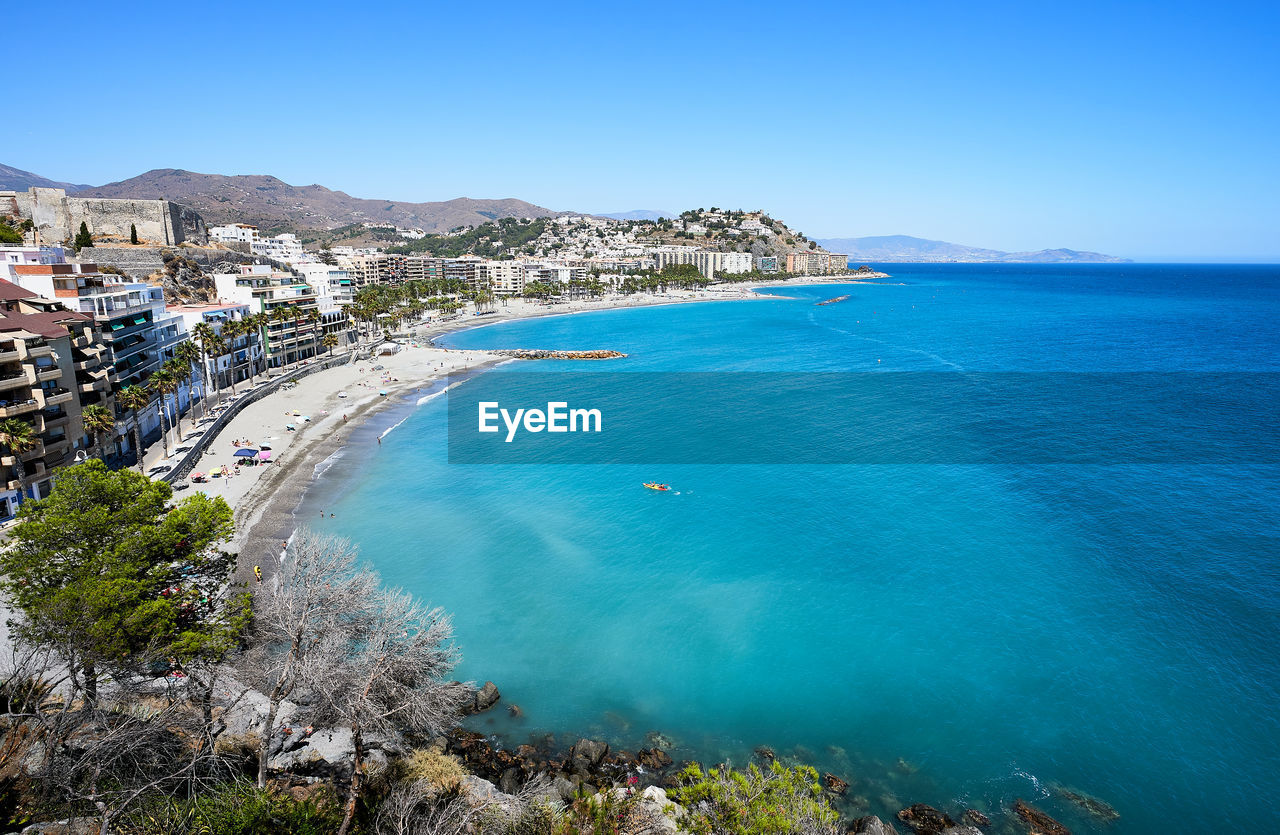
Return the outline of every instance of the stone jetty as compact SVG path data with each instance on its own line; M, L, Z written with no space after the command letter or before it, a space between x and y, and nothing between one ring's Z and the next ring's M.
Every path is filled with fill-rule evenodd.
M518 359L539 360L543 359L562 360L603 360L625 358L627 354L611 350L587 350L583 351L536 349L499 349L486 351L489 353L513 357Z

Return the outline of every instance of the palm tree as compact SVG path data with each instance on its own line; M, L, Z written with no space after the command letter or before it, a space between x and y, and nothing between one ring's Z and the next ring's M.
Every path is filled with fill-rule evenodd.
M246 322L242 320L230 319L224 322L220 331L216 354L220 356L223 352L229 354L230 384L234 395L236 379L235 344L237 339L249 332ZM215 385L218 380L215 373ZM250 365L253 360L250 356Z
M117 400L122 407L131 411L134 419L134 434L137 462L140 473L144 473L144 469L140 412L148 408L151 401L151 395L144 387L136 385L132 385L123 389L117 396Z
M167 394L176 390L178 385L170 370L162 367L151 375L147 383L148 388L160 396L160 412L162 419L162 440L165 457L169 458L168 438L167 433L171 423L169 419Z
M173 410L175 418L174 423L177 435L177 441L180 445L183 440L181 427L182 413L179 394L180 390L184 385L188 385L193 373L191 364L176 356L162 363L162 369L168 371L175 383L173 391Z
M105 464L105 446L102 442L102 436L112 431L115 425L115 419L111 411L99 404L92 404L84 407L81 412L83 427L92 437L99 456Z
M212 375L213 381L212 387L216 395L218 391L218 385L216 374L211 375L208 367L208 359L212 352L212 346L219 338L217 333L208 322L200 322L193 327L191 333L192 337L199 345L200 362L205 382L206 397L210 388L209 381Z
M185 378L189 383L193 391L197 384L197 376L199 380L199 385L202 390L201 403L201 416L205 415L204 400L204 395L208 393L203 373L197 374L196 369L203 369L203 351L190 341L185 341L178 344L174 350L175 360L182 362L185 367ZM194 420L195 397L191 396L192 418Z
M19 507L24 499L27 491L25 464L22 459L23 455L37 447L40 441L32 425L17 418L9 418L0 423L0 441L9 447L10 454L15 458L15 469L19 486Z
M328 350L330 358L332 357L333 349L338 343L338 339L334 334L330 333L324 335L322 339L322 343Z
M279 345L281 352L281 368L288 364L288 349L284 341L284 333L283 326L291 317L290 313L284 306L273 309L268 315L270 322L282 325L280 332Z
M319 354L321 340L317 338L317 334L321 331L320 323L322 319L320 312L316 309L312 309L306 313L306 320L313 325L311 337L311 342L314 356Z

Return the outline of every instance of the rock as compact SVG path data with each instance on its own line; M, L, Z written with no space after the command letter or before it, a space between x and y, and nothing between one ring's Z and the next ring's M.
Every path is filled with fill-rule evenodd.
M877 816L873 815L856 819L848 831L857 835L898 835L896 829L889 823L883 821Z
M1100 799L1089 795L1059 786L1054 788L1055 793L1072 803L1100 821L1107 822L1114 821L1120 817L1119 813L1111 805Z
M486 681L484 685L475 692L473 699L466 712L473 714L482 712L491 708L500 698L500 693L495 684L491 681Z
M607 743L585 739L581 739L571 748L570 757L574 772L588 772L600 764L609 753L609 747Z
M674 747L673 741L668 737L656 731L650 731L645 735L645 740L650 747L656 747L668 750Z
M962 824L954 827L950 827L942 831L941 835L983 835L982 831L971 825L966 824Z
M969 809L965 811L964 815L970 822L979 826L990 826L991 822L987 816L981 812L975 809Z
M773 749L766 745L762 745L755 748L753 752L756 757L765 762L772 762L776 760L776 754Z
M516 719L523 718L524 714L523 710L517 705L513 704L508 707L508 712L511 717Z
M84 817L32 824L21 830L21 835L97 835L101 828L101 821L95 818Z
M834 793L842 795L846 793L849 787L849 783L830 773L824 773L823 780L826 788Z
M926 804L915 804L897 812L898 819L906 824L918 835L940 835L945 829L956 826L956 822L944 813Z
M1017 799L1014 806L1015 813L1028 825L1031 835L1070 835L1070 830L1045 813L1025 803L1022 799Z
M562 774L556 774L552 783L552 787L560 798L566 803L570 803L575 799L576 785Z
M502 792L513 795L519 792L521 786L520 771L514 767L510 767L503 772L499 780L498 787Z
M642 766L652 771L659 771L672 765L673 759L661 749L656 747L648 749L642 749L637 752L636 761Z

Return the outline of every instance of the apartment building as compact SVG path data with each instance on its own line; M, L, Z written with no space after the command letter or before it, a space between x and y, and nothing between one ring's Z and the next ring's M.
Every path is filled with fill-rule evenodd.
M354 303L356 284L349 270L344 267L315 262L298 264L296 269L316 292L318 305L322 311L335 308L348 306Z
M244 224L230 224L208 228L208 234L210 241L225 243L236 243L249 245L251 253L253 246L259 242L259 229L255 226Z
M251 253L290 265L308 260L302 243L291 233L285 233L269 238L259 238L252 244Z
M788 253L786 257L786 272L794 274L827 274L844 271L847 267L847 255L822 252L809 251Z
M754 265L756 270L763 273L776 273L780 271L780 260L778 256L761 256L754 259Z
M37 252L31 252L31 247L0 247L4 265L0 277L43 297L58 301L64 308L92 316L108 348L116 382L122 387L141 383L173 355L173 348L188 337L181 318L166 309L163 289L140 282L132 282L112 273L100 273L95 263L68 264L60 247L43 247ZM187 400L185 390L179 400Z
M405 256L382 253L361 255L345 256L339 259L339 263L347 270L356 289L373 284L398 284L404 280L406 271Z
M205 360L205 371L218 390L231 388L233 380L237 384L266 369L266 363L260 335L256 330L228 340L222 330L228 321L243 320L252 314L250 305L246 303L226 302L219 301L215 303L177 306L169 310L181 317L188 333L193 333L196 326L203 323L209 325L222 339L225 349L216 356L207 356Z
M518 261L488 261L484 263L483 268L488 285L495 294L501 296L521 295L524 291L526 280L526 264Z
M713 279L718 275L743 273L750 272L752 268L752 255L746 252L721 252L701 249L694 247L668 246L656 248L653 253L656 269L662 270L671 265L692 264L708 279Z
M247 305L254 314L267 314L268 320L261 333L267 366L273 368L314 357L320 352L321 320L315 290L303 280L291 274L278 272L265 265L245 265L237 273L213 275L218 298ZM277 311L284 311L283 318L277 319Z
M105 360L114 390L141 384L167 360L173 357L174 348L188 337L181 317L168 311L161 288L138 282L128 281L117 275L100 273L94 263L67 263L61 248L0 247L0 276L64 308L90 317L107 352ZM159 410L148 409L140 415L142 435L148 437L160 431L162 424ZM190 385L183 385L175 394L179 411L186 411L193 395ZM117 421L122 433L132 428L132 413L117 414Z
M445 279L464 281L469 289L473 290L482 289L489 289L486 266L488 262L484 259L476 256L464 256L456 259L446 259L443 266Z
M114 406L106 348L98 338L92 318L84 314L68 311L57 300L45 299L11 282L0 279L0 420L17 419L29 424L37 444L30 450L16 451L5 446L0 453L0 517L8 518L15 513L21 496L39 498L47 495L54 470L94 451L95 440L85 435L81 408L94 403L113 410ZM109 452L115 439L104 439Z

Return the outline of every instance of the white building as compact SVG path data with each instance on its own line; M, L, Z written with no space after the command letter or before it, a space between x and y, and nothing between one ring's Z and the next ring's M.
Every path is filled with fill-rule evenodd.
M252 254L257 255L290 264L299 263L307 260L303 246L296 236L291 233L285 233L271 238L259 238L252 247Z
M497 295L504 296L521 295L524 291L526 280L526 265L519 261L509 260L507 261L489 261L484 264L484 270L488 280L490 289Z
M239 273L213 275L215 288L220 298L248 305L253 314L263 313L268 315L268 321L262 330L267 366L277 368L314 357L322 350L320 343L324 322L318 307L314 289L303 280L288 273L277 272L267 265L240 266ZM276 311L282 311L283 318L275 318Z
M238 383L266 369L260 335L256 330L230 341L223 339L226 350L218 355L206 357L206 373L216 380L216 389L225 389L232 385L232 377ZM187 332L191 333L199 323L207 324L220 336L224 336L223 327L228 321L245 319L252 314L251 306L245 303L224 302L206 304L177 306L169 310L182 318Z
M748 252L722 252L698 249L693 247L669 246L655 249L653 253L656 269L662 270L671 265L692 264L708 279L714 279L717 275L734 274L750 272L752 268L752 255Z
M308 262L297 265L296 269L315 291L319 310L326 312L354 304L355 282L349 271L343 267L316 262Z
M259 229L255 226L244 224L228 224L209 228L208 233L210 241L226 243L243 243L252 246L259 242Z

